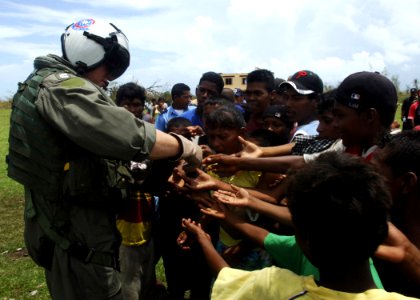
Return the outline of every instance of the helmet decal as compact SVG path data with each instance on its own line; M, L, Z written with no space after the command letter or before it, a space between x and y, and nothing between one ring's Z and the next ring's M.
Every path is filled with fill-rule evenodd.
M83 19L73 24L72 27L73 30L88 30L91 25L95 23L95 20L93 19Z

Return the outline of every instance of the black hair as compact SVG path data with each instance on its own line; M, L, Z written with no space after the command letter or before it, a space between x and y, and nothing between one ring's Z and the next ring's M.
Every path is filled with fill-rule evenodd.
M206 99L204 103L203 102L203 107L204 107L208 105L227 106L230 106L234 107L234 105L233 103L229 101L225 98L221 96L219 97L213 97Z
M199 84L201 84L201 82L206 81L211 82L215 84L218 90L218 92L220 95L222 91L224 86L224 82L223 79L220 74L211 71L203 74L199 81Z
M169 129L185 127L192 126L192 122L189 120L183 117L174 117L168 121L166 128L167 128L167 132L170 132Z
M190 87L187 85L183 83L178 83L174 85L171 90L171 94L172 100L178 97L182 96L185 91L190 91Z
M317 105L317 112L318 114L322 114L326 112L332 112L334 108L336 96L337 89L336 88L322 94Z
M410 131L404 131L395 135L391 135L390 139L385 147L382 152L382 156L383 162L391 168L391 171L394 176L400 176L406 173L410 172L414 172L419 179L420 175L420 131L408 130Z
M241 112L232 104L228 105L224 105L216 108L216 109L206 116L205 127L212 129L218 128L235 129L240 129L246 126L246 123ZM230 103L225 100L227 103Z
M275 81L273 72L270 71L265 69L259 69L253 71L248 74L247 79L247 84L257 82L261 82L265 84L265 87L268 92L272 92L275 88Z
M285 82L285 80L281 78L275 78L275 86L274 90L278 93L280 93L284 90L282 89L284 88L280 89L280 84L284 82Z
M290 120L289 116L287 114L287 108L286 106L276 105L271 105L267 107L267 108L264 112L262 118L263 120L268 117L276 118L282 121L286 127L290 130L292 130L294 126L294 122Z
M234 97L234 91L232 89L228 88L223 88L221 95L221 97L225 99L230 102L234 103L235 100L234 99L235 95Z
M116 94L116 101L115 101L118 106L120 106L121 102L126 100L131 101L135 99L139 99L140 100L144 103L146 99L146 90L141 86L133 82L129 82L120 86Z
M387 235L388 227L387 223L388 211L391 205L391 198L382 176L375 171L371 165L366 163L359 158L333 152L320 155L315 161L309 163L303 168L290 172L288 177L287 192L288 204L296 230L297 240L308 244L309 253L305 253L316 267L331 266L338 263L350 266L355 263L359 263L371 257Z
M282 141L282 137L270 130L264 129L260 128L262 129L257 129L248 134L248 137L253 139L258 140L258 146L261 147L268 147L281 145L285 143L286 142Z

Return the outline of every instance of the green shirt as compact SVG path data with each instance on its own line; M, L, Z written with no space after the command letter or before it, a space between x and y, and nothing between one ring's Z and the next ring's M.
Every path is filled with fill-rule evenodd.
M307 276L312 275L314 276L315 280L319 280L319 271L305 256L296 241L295 236L286 236L269 233L264 241L264 246L267 251L273 258L277 266L283 268L290 270L299 275ZM383 289L383 286L372 260L370 258L370 267L373 279L378 288Z

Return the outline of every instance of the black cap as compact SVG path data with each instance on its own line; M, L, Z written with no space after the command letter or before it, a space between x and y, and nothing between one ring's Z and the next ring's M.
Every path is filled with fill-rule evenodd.
M293 126L293 122L291 121L287 115L287 110L285 106L277 105L274 105L270 106L264 111L262 119L263 118L264 119L267 117L272 117L280 119L287 127L291 127Z
M307 95L315 93L319 95L323 93L323 82L319 76L315 73L311 71L307 70L301 70L292 75L288 80L281 83L280 87L287 85L291 86L296 92L302 95Z
M416 93L417 91L417 89L415 88L411 88L410 91L410 93Z
M350 75L341 83L337 89L336 102L357 110L361 110L370 108L374 108L381 114L381 118L387 117L389 119L396 109L398 98L396 89L393 83L386 77L376 72L359 72ZM387 124L389 120L386 121Z

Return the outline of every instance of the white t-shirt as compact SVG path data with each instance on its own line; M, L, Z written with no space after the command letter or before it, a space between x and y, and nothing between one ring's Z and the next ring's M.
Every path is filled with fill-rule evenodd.
M292 142L296 135L306 135L304 136L313 135L318 135L317 128L319 124L319 120L315 120L307 124L301 125L296 128L296 130L291 139Z

